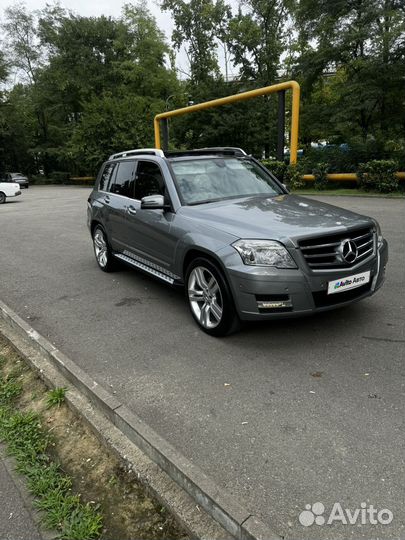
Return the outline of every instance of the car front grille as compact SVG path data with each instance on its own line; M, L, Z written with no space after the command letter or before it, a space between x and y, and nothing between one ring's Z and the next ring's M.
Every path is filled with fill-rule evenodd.
M299 247L305 259L308 266L311 270L346 269L358 264L360 262L365 260L373 254L375 247L375 235L372 227L368 227L320 237L303 239L298 242ZM343 245L348 239L351 243L349 249L357 254L353 260L353 255L345 261Z

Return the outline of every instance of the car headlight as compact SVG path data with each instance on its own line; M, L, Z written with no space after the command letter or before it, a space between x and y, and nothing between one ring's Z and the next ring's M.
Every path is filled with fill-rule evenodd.
M269 240L250 240L240 239L231 245L237 250L241 257L244 264L248 265L263 266L270 266L278 268L298 268L286 248L280 242Z

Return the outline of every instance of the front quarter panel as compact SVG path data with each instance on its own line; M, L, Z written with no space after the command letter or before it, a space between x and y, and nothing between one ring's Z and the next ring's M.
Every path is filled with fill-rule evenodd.
M177 240L174 259L174 272L178 275L184 278L183 271L184 262L188 253L192 250L197 250L210 256L216 258L221 265L223 265L218 253L237 239L236 236L218 230L200 221L194 221L192 218L181 216L181 209L175 216L172 225L171 233L177 237Z

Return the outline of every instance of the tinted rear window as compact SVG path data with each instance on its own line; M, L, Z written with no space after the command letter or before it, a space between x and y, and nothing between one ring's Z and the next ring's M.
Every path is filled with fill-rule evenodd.
M99 185L98 189L102 191L108 191L108 190L113 173L116 166L116 163L107 163L104 167L100 177Z
M135 161L124 161L119 163L117 173L116 173L114 182L109 190L113 193L128 197L133 197L134 189L134 171L136 163Z

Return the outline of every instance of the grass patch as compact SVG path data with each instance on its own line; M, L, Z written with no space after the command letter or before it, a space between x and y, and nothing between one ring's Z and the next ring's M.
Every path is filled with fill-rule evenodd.
M17 397L21 394L22 390L22 386L16 381L8 376L4 378L0 376L0 415L1 413L2 407L6 407L12 403L13 399Z
M46 400L47 406L47 408L50 408L54 406L60 407L64 401L67 388L63 387L59 387L48 391Z
M294 194L301 195L313 195L336 196L375 197L390 198L405 198L405 193L401 191L383 194L375 191L370 191L366 192L362 190L355 188L343 188L329 189L319 190L306 188L293 191Z
M42 511L43 521L45 526L58 532L61 539L79 540L84 539L94 539L99 537L102 529L102 517L97 507L82 503L80 496L71 494L72 482L50 458L47 451L52 439L49 433L43 428L39 414L33 411L23 412L19 411L15 412L14 405L16 400L22 393L23 387L14 374L5 375L2 368L0 375L0 439L6 443L8 451L15 459L17 464L17 470L26 476L28 483L28 488L35 497L35 506ZM63 402L64 394L58 392L57 399L51 397L52 403L60 403L61 394Z
M28 489L34 496L34 505L41 511L44 526L58 532L59 538L73 540L89 540L93 538L131 540L135 538L153 540L188 540L187 534L179 527L171 513L148 494L147 487L140 482L136 471L123 465L97 438L77 415L63 402L67 390L62 387L49 391L27 364L0 336L0 439L5 442L9 452L15 457L17 471L25 476Z

